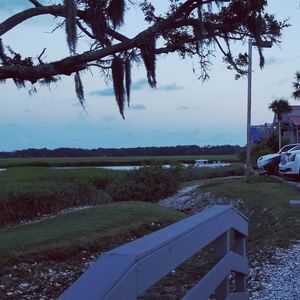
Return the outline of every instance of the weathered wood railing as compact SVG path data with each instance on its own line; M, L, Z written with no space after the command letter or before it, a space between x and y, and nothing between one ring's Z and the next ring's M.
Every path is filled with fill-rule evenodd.
M248 261L246 257L246 245L245 240L248 233L248 219L230 205L219 205L210 208L151 234L105 253L95 262L93 266L76 281L60 296L58 300L120 300L135 299L171 271L213 241L217 239L217 254L219 258L217 264L182 298L186 300L197 299L207 299L214 292L216 299L248 299L248 294L246 290L246 277L249 272ZM229 276L231 272L235 272L235 292L229 292Z

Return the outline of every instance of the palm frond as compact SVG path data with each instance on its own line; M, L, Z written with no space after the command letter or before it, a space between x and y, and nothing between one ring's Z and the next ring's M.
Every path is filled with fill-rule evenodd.
M294 99L299 100L300 98L300 72L298 72L300 71L296 72L295 76L295 80L297 81L293 82L293 86L294 92L293 90L292 96Z
M107 11L109 17L113 24L114 28L121 26L124 22L125 5L125 1L123 0L111 0L108 6Z
M74 76L75 86L75 91L78 99L83 108L84 108L84 101L85 103L84 92L83 85L81 80L80 73L78 72L76 72Z
M112 62L112 75L114 90L115 96L119 109L121 115L125 120L124 113L125 94L124 83L124 64L123 60L119 57L115 56Z
M151 87L154 88L156 87L156 64L155 45L156 43L154 35L153 37L148 40L147 44L142 45L141 50L141 55L144 62L145 68L146 66L148 82Z
M64 6L66 17L65 24L67 39L68 46L70 50L70 52L74 54L76 52L77 38L76 16L77 12L76 1L74 0L64 0Z

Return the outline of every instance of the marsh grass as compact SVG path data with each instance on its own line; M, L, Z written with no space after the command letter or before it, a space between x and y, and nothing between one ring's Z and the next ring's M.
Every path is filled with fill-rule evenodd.
M235 155L197 155L193 156L143 156L121 157L61 157L63 158L46 157L36 158L38 157L28 158L0 158L0 168L20 167L29 166L47 167L52 166L52 167L65 166L104 166L127 165L143 165L164 164L171 164L175 162L193 163L197 159L207 159L213 161L238 162L239 158Z
M13 168L0 173L0 226L28 219L34 218L41 215L55 212L72 206L93 205L104 203L111 202L111 198L105 191L108 185L122 176L122 172L108 170L94 169L75 169L61 170L45 168Z

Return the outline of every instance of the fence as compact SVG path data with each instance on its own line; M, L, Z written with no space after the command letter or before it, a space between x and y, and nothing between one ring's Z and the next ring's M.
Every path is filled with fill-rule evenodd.
M238 300L248 299L248 294L246 290L246 277L249 272L248 261L246 257L246 245L245 240L248 233L248 219L230 205L217 205L146 236L105 253L95 262L93 266L76 281L60 296L57 300L124 300L135 299L167 274L196 253L215 240L217 241L216 251L219 259L217 263L182 299L186 300L199 299L207 300L210 295L215 293L215 299ZM229 276L231 272L235 272L235 292L229 292Z

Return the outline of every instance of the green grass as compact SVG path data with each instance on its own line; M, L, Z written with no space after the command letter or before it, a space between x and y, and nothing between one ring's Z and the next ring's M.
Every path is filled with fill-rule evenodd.
M253 251L258 248L261 249L275 245L284 246L288 246L292 240L300 240L300 217L299 210L288 207L288 200L295 199L300 199L300 191L292 187L288 186L268 177L257 176L253 176L249 183L245 183L243 179L225 180L227 179L217 179L209 182L200 188L201 192L210 192L216 195L223 197L223 202L230 202L233 198L235 203L239 203L238 207L249 219L249 248Z
M81 157L67 158L69 157L57 158L46 157L38 158L4 158L0 159L0 168L6 168L22 166L98 166L121 165L133 165L150 164L154 164L161 163L159 164L179 162L192 163L197 159L207 159L213 161L239 162L239 158L235 155L200 155L198 156L153 156L119 157Z
M68 251L73 251L94 245L101 247L101 243L105 243L106 239L110 240L116 238L133 230L138 230L141 226L151 227L152 222L161 224L161 226L175 222L184 217L184 214L171 210L163 208L157 205L141 202L126 202L122 203L118 203L95 206L95 207L65 215L60 215L53 219L46 220L39 223L8 229L4 229L0 230L0 263L23 256L28 256L55 251L67 255Z

